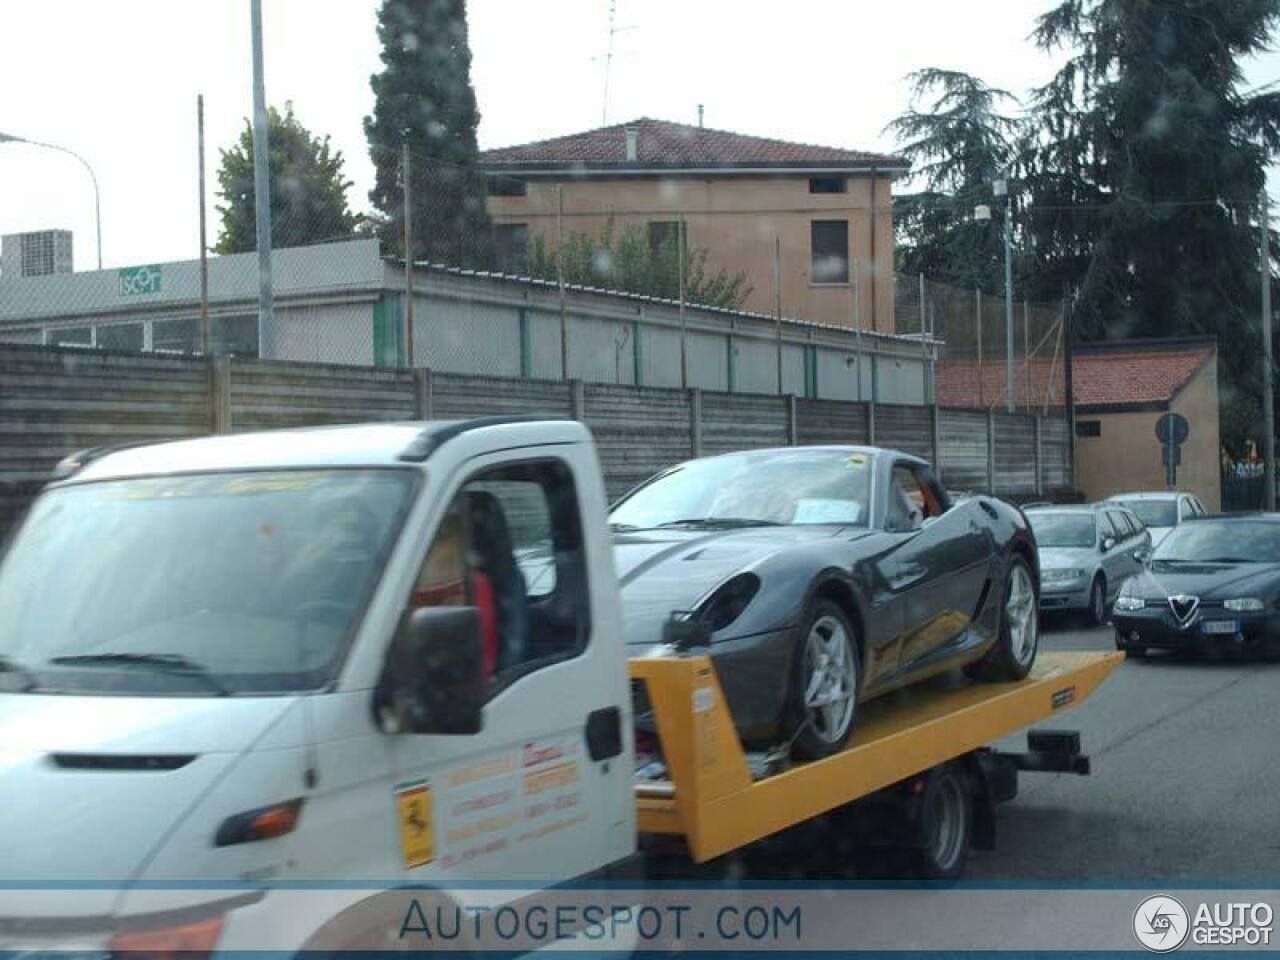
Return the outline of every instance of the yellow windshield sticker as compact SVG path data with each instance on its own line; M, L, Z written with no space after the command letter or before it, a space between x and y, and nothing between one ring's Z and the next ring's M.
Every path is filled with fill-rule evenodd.
M428 864L434 860L435 854L433 811L433 796L429 781L420 780L396 785L397 810L403 859L406 867L411 868Z
M866 454L859 453L848 456L847 465L852 469L861 469L867 467L870 462L870 457Z

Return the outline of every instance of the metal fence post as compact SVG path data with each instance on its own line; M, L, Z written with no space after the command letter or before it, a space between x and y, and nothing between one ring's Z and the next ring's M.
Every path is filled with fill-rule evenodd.
M874 446L876 443L876 403L873 401L865 402L867 414L867 427L868 445Z
M798 408L797 399L794 394L786 394L787 408L788 430L788 441L789 445L794 446L798 445L799 440L798 423Z
M433 416L433 389L432 372L430 368L413 368L414 387L415 391L415 412L417 417L422 420L431 420Z
M231 357L225 354L212 358L210 365L211 419L213 434L228 434L232 432L231 378Z
M937 404L933 403L930 407L931 421L930 425L931 431L932 464L936 478L942 483L941 443L940 432L940 412Z
M581 422L585 422L585 386L582 380L572 380L570 384L570 402L572 419Z
M1034 461L1035 473L1034 490L1037 496L1043 495L1042 460L1042 424L1041 417L1033 414L1034 432Z
M692 456L696 458L702 455L703 444L702 431L702 393L701 388L691 388L688 392L690 407L690 435Z
M987 447L987 493L994 495L996 491L995 438L995 415L993 410L988 408L986 412L987 427L986 431Z

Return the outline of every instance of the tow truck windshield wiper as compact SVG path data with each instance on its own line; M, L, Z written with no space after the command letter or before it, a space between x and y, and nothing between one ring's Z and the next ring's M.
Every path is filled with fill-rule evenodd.
M108 652L97 654L67 655L50 658L51 663L68 666L137 666L171 674L195 678L202 682L210 689L222 696L230 695L230 691L213 677L206 668L194 661L179 654L142 653L132 652Z
M21 692L30 692L38 688L38 682L30 669L7 657L0 655L0 673L15 673L22 679L23 685Z
M768 527L779 526L780 524L770 521L747 518L719 517L701 517L669 521L659 524L658 528L665 528L677 526L709 526L732 527Z
M1213 563L1246 563L1255 562L1250 559L1246 558L1231 556L1212 557L1204 562Z

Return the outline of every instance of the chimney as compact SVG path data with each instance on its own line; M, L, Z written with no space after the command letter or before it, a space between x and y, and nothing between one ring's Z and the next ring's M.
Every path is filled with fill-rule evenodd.
M625 132L626 140L626 161L630 162L634 162L638 160L638 130L635 128L626 128Z
M698 123L698 127L701 128L703 127L704 113L704 105L699 103L697 107Z

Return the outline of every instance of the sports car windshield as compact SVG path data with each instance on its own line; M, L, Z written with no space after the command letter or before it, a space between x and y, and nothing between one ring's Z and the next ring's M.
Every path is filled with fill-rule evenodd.
M1175 500L1162 500L1147 499L1117 501L1123 506L1132 511L1146 527L1171 527L1177 525L1177 505Z
M315 688L331 677L383 562L413 482L413 474L395 469L232 473L134 479L76 485L52 491L38 501L0 566L0 656L37 678L36 690L197 695Z
M1154 551L1152 560L1170 562L1243 562L1280 563L1280 524L1266 523L1196 521L1176 526Z
M867 525L872 460L869 455L827 450L736 454L691 462L672 469L633 493L613 510L610 519L616 529L644 529L668 526L696 525L821 524Z
M1095 542L1095 522L1092 514L1082 513L1053 512L1047 513L1034 512L1027 515L1039 546L1051 548L1086 548L1093 547Z

